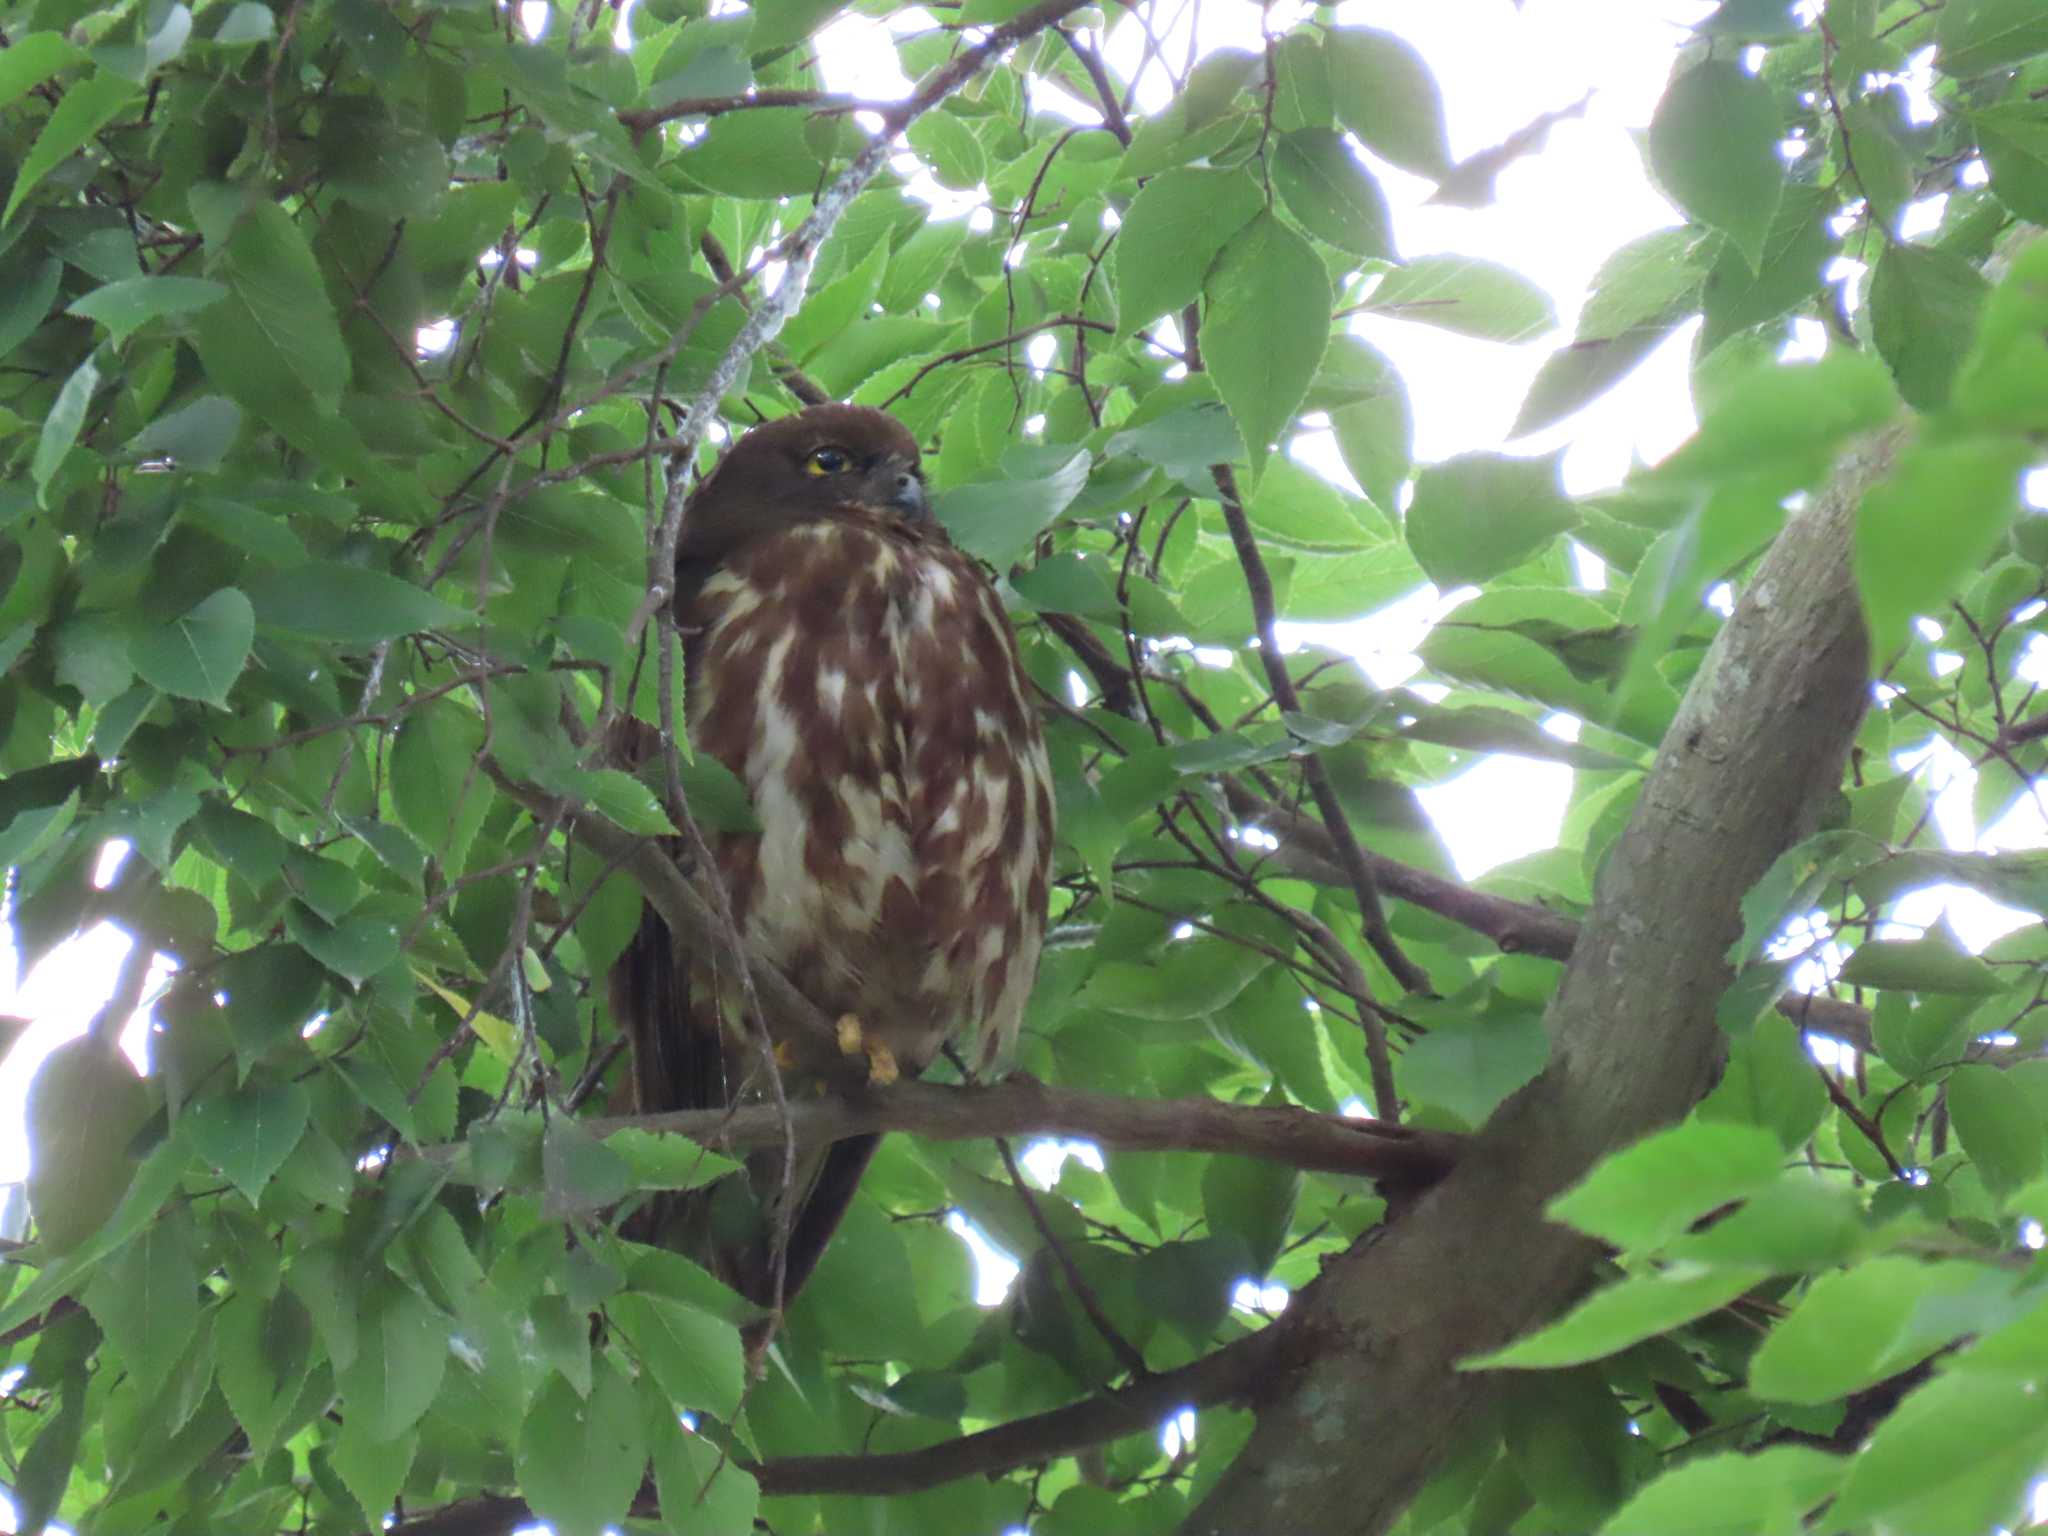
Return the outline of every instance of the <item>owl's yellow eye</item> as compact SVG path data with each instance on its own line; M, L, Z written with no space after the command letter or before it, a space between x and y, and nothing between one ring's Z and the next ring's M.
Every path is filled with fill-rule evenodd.
M805 474L814 477L827 477L843 473L853 467L852 457L840 448L828 446L816 449L806 459L803 466Z

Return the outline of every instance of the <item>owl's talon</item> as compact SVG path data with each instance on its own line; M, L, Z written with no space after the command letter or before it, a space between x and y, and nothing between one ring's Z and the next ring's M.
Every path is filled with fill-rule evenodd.
M849 1057L865 1056L868 1064L868 1083L875 1086L886 1086L900 1080L901 1069L889 1047L880 1041L867 1036L858 1017L850 1013L840 1016L835 1025L837 1043L842 1055Z
M893 1054L885 1044L877 1040L869 1040L863 1043L869 1066L869 1083L874 1086L887 1086L896 1082L901 1076L900 1068Z
M772 1054L774 1063L778 1070L788 1071L796 1066L796 1054L791 1044L785 1041L775 1044Z

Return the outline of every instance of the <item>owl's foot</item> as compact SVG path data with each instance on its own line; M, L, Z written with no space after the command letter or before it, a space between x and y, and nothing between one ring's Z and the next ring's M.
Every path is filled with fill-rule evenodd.
M842 1054L848 1057L865 1056L868 1064L868 1082L875 1086L886 1086L897 1081L901 1075L900 1068L892 1052L886 1044L867 1035L858 1017L848 1012L836 1020L835 1031L838 1045Z

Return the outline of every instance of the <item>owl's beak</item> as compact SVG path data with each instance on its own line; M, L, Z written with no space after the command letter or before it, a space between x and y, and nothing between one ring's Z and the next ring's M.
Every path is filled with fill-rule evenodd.
M921 520L929 516L929 501L915 462L899 456L891 456L876 464L869 472L863 487L863 500L889 509L911 520Z

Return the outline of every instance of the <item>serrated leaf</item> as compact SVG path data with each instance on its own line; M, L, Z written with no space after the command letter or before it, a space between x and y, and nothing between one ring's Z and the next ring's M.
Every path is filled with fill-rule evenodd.
M1332 98L1337 117L1374 152L1395 165L1424 177L1441 178L1452 166L1438 84L1417 49L1395 33L1367 28L1330 28L1323 37Z
M1359 258L1395 260L1390 214L1384 193L1346 147L1342 136L1326 128L1307 128L1282 136L1273 159L1274 182L1289 210L1309 233Z
M1990 285L1974 263L1947 251L1890 242L1878 258L1869 293L1871 332L1907 403L1926 413L1945 405L1952 383L1968 350Z
M1765 240L1785 187L1785 169L1776 147L1783 134L1782 114L1769 86L1727 59L1709 58L1676 75L1651 120L1648 139L1651 165L1665 188L1689 216L1728 235L1755 271L1762 266Z
M297 1144L306 1127L310 1109L307 1092L296 1083L287 1082L205 1097L179 1121L195 1152L221 1171L252 1205Z
M1367 298L1369 311L1489 340L1512 344L1532 339L1556 327L1555 309L1549 295L1531 280L1501 265L1478 258L1454 255L1421 256L1387 273Z
M345 1416L361 1416L360 1430L372 1441L390 1441L405 1433L418 1421L438 1392L447 1363L449 1331L447 1323L422 1297L394 1275L385 1274L364 1297L353 1358L337 1377Z
M676 1409L693 1409L728 1418L739 1402L746 1378L740 1334L731 1322L668 1298L630 1292L611 1298L606 1313L621 1330L641 1364L652 1373Z
M103 70L68 86L19 166L4 212L0 212L0 224L9 223L22 202L54 169L115 117L137 94L136 84L120 75Z
M1330 339L1331 290L1326 268L1307 242L1268 212L1258 215L1220 252L1204 284L1205 306L1202 340L1205 359L1221 396L1243 437L1255 476L1301 405Z
M565 1536L595 1536L623 1519L641 1482L647 1456L638 1403L630 1383L603 1358L593 1361L593 1381L588 1397L579 1396L560 1375L551 1375L536 1392L518 1436L515 1464L521 1489L537 1515Z
M1175 313L1201 295L1204 275L1218 254L1264 205L1258 184L1248 172L1176 167L1151 178L1133 199L1119 227L1115 247L1119 325L1125 333L1134 332L1163 315Z
M283 406L288 396L301 397L313 410L333 415L351 375L350 358L342 342L339 325L305 233L282 208L267 201L241 204L208 272L228 285L229 296L198 311L194 326L195 341L211 382L252 411Z

